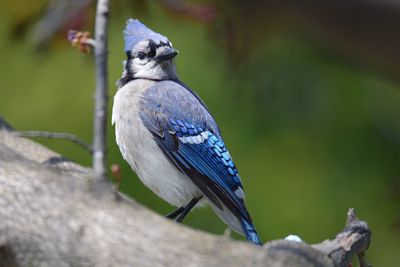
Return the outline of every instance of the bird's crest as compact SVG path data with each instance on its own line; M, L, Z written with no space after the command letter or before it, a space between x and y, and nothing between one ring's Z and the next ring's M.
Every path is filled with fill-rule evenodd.
M126 27L124 31L125 43L125 50L126 52L132 50L136 44L143 40L151 39L156 43L158 44L162 42L167 44L169 42L167 37L153 31L146 26L138 20L136 19L132 19L132 18L127 21L127 23Z

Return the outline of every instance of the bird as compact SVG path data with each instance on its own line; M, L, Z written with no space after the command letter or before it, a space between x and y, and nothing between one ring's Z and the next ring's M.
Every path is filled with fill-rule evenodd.
M219 128L206 105L197 94L179 79L174 60L178 53L168 38L152 30L138 20L130 18L127 22L124 33L126 59L123 63L123 74L117 82L117 91L114 97L112 112L112 123L115 127L116 142L123 157L144 184L157 195L177 209L165 216L180 223L195 206L209 205L220 218L234 231L245 236L248 241L261 246L261 241L244 202L245 196L241 179L235 164L223 141Z

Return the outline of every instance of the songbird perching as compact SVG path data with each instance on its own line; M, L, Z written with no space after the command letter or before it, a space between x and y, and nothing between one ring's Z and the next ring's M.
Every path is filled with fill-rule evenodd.
M117 83L118 90L114 98L112 121L115 125L116 141L124 158L130 165L144 184L160 197L178 209L166 216L180 223L191 209L197 205L208 204L231 229L245 236L250 242L260 245L260 240L251 218L245 206L243 186L236 167L222 139L218 126L200 97L187 86L179 80L173 59L178 53L166 37L149 29L138 20L128 19L124 34L127 59L124 63L124 71Z

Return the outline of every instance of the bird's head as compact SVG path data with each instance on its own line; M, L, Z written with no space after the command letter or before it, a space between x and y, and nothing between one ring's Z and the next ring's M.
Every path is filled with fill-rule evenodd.
M177 79L177 76L173 59L179 52L173 48L167 37L155 32L148 28L138 20L129 19L124 32L125 40L125 50L127 57L127 59L124 65L124 71L122 79L131 79L140 78L158 80Z

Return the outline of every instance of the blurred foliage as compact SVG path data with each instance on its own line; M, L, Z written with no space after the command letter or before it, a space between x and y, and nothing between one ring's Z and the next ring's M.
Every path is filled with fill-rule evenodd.
M133 1L113 0L109 42L110 97L115 93L114 83L120 76L124 57L122 31L127 17L137 17L152 28L168 36L180 53L177 59L178 70L183 81L198 92L207 104L219 124L226 142L240 170L247 196L248 207L263 240L282 238L290 233L298 234L307 242L318 242L337 233L343 227L348 207L354 207L361 218L368 222L373 232L372 243L366 257L374 266L392 266L397 260L396 254L399 250L400 222L400 86L384 68L367 68L353 58L328 47L323 48L317 43L286 30L283 24L274 23L273 16L267 17L261 25L263 10L261 6L248 6L248 11L241 9L243 1L232 1L231 5L210 1L210 8L196 0L201 9L173 9L170 5L175 1L163 1L163 5L150 1ZM91 140L94 81L94 64L90 55L81 54L70 47L65 37L66 26L41 54L34 49L35 24L46 9L45 0L29 7L19 0L1 2L0 51L2 60L0 82L0 113L18 130L43 130L74 133L89 141ZM119 163L122 167L122 190L153 210L166 215L172 208L144 187L123 160L115 143L113 128L109 127L109 151L108 164ZM207 207L189 215L184 223L221 235L226 227ZM44 144L80 163L90 165L90 157L78 147L67 142L52 140L39 140ZM90 30L93 18L89 17L80 24L80 30ZM16 25L24 25L24 33L15 38ZM253 16L237 17L240 12L246 14L255 9L260 11ZM245 31L257 23L256 30L264 29L263 34L257 36L254 30ZM87 6L87 15L94 11L93 3ZM195 14L206 14L205 20Z

